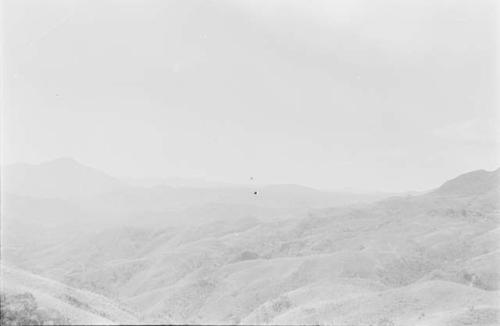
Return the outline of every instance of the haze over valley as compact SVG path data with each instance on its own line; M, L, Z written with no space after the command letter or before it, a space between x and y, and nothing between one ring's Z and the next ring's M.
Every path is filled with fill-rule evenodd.
M28 293L33 295L39 308L72 323L254 324L341 325L464 325L496 325L498 321L499 260L498 251L500 169L491 172L479 170L458 176L438 187L422 193L397 195L334 193L295 185L239 186L232 185L170 186L166 184L139 186L111 176L70 159L60 159L36 165L14 165L6 167L2 201L2 290L10 299Z

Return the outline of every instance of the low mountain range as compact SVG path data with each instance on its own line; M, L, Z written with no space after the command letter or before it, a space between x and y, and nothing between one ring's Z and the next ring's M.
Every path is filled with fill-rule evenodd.
M330 325L334 324L379 325L498 325L500 321L499 298L500 170L488 171L478 170L456 177L437 188L421 194L378 198L360 197L346 199L337 194L296 186L270 186L259 189L257 199L250 188L187 188L162 185L151 187L132 186L118 179L104 176L105 182L90 176L83 192L67 191L72 195L44 197L22 191L23 185L11 186L21 178L14 176L3 197L2 234L3 291L9 294L23 292L33 293L41 306L49 306L72 318L74 323L88 323L91 317L100 322L178 324ZM96 191L90 183L107 185ZM36 176L25 185L43 180ZM59 184L71 188L71 181ZM73 300L60 293L72 293ZM36 174L22 173L27 178ZM80 180L75 175L67 180Z

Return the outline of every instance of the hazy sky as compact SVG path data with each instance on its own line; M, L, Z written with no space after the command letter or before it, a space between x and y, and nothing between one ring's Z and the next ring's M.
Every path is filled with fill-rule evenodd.
M494 0L322 0L217 0L74 0L3 0L4 49L3 54L3 163L44 161L66 155L117 176L172 176L201 177L232 182L246 182L251 175L262 183L295 183L324 188L343 188L393 190L427 189L465 171L500 167L498 123L498 12Z

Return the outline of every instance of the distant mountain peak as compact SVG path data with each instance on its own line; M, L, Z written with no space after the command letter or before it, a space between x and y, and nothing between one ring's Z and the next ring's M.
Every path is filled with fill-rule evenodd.
M72 164L76 164L80 165L82 163L80 163L75 159L71 157L60 157L53 160L49 161L47 161L40 164L53 164L57 163Z
M72 158L68 157L64 157L38 164L14 164L6 166L2 185L5 190L10 193L19 195L39 197L61 198L87 196L110 192L122 187L122 183L118 180L97 169L84 165Z

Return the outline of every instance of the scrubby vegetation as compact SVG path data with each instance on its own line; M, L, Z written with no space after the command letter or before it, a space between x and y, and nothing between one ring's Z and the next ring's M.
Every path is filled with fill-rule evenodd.
M0 296L0 325L61 325L68 324L69 320L56 311L52 310L39 308L34 296L30 292L9 295L2 293Z
M259 255L253 252L249 251L243 251L235 260L235 262L242 261L258 259L259 257Z

